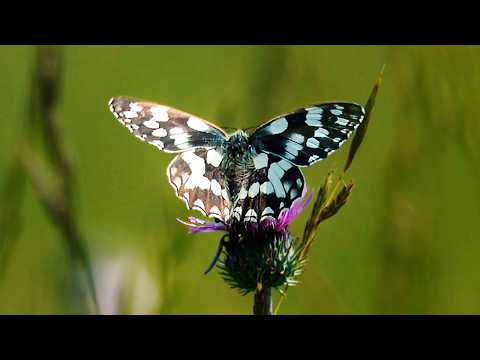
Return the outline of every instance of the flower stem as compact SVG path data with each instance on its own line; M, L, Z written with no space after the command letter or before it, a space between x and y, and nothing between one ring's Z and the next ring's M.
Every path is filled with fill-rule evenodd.
M272 298L271 287L261 288L255 291L254 299L253 314L256 315L272 315Z

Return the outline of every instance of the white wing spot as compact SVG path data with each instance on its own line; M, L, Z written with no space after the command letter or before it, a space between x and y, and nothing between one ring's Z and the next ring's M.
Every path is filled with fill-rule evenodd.
M241 207L236 207L233 211L233 216L238 220L240 220L241 219L242 209Z
M304 109L308 111L308 113L315 114L313 113L321 114L323 113L323 109L319 107L310 107L308 108Z
M218 207L217 206L213 206L209 209L209 213L214 214L220 216L222 215Z
M167 135L167 131L163 128L159 128L159 129L154 130L152 133L153 136L160 137L165 137Z
M227 192L225 188L223 188L221 193L223 198L227 201L229 200L229 197Z
M123 113L124 117L129 118L136 118L138 115L138 113L133 111L124 111Z
M151 129L157 129L159 128L159 124L155 121L149 120L143 123L144 126Z
M313 119L307 119L307 121L305 121L306 124L313 127L318 127L322 126L322 124L319 120Z
M303 146L299 144L292 142L289 142L285 143L285 150L293 156L298 156L298 151L303 149Z
M204 132L208 130L209 130L210 127L204 122L201 120L195 117L191 116L187 122L187 124L191 129Z
M230 212L228 207L225 207L223 211L225 220L229 220L228 219L230 216Z
M280 180L283 176L284 172L277 163L275 163L270 166L268 173L268 178L273 186L275 193L278 198L284 198L286 195L284 189Z
M246 212L245 217L245 219L243 220L247 221L256 222L257 220L257 214L254 209L250 209Z
M283 184L285 190L287 193L290 189L292 185L293 184L289 181L285 181Z
M330 134L329 133L328 130L327 130L323 128L319 128L315 131L314 136L317 137L328 137L326 136Z
M269 178L271 174L273 176L274 176L279 179L282 178L285 172L279 165L278 163L273 163L270 167L268 173Z
M274 192L273 186L269 181L265 181L260 187L260 191L265 194L270 194Z
M175 144L175 146L179 149L184 150L190 148L190 144L186 143L183 143L179 144Z
M298 193L298 191L294 188L293 188L290 193L290 199L293 200L297 197Z
M338 116L342 114L343 112L340 110L336 109L332 109L331 111L330 109L331 114L336 115L334 116Z
M193 206L197 206L199 208L203 211L205 211L205 207L203 201L200 199L196 199L193 205Z
M175 177L173 180L173 182L177 188L178 189L180 189L182 182L180 177Z
M214 195L219 196L221 195L221 187L217 180L216 179L212 179L211 182L211 189Z
M266 207L262 213L262 217L266 215L273 214L274 214L274 212L272 208L268 207Z
M169 130L169 134L172 135L176 135L183 134L184 132L184 130L180 127L174 127Z
M282 169L286 171L289 170L292 166L293 165L289 162L285 160L282 160L278 162L278 164Z
M257 181L250 186L248 193L248 196L251 198L255 197L258 193L259 191L260 185Z
M164 147L164 143L162 141L158 140L154 140L150 143L155 146L161 150L163 150Z
M320 142L317 139L313 138L309 138L306 143L307 147L313 148L315 149L319 147L320 146Z
M286 158L292 161L295 161L296 157L296 156L287 152L286 152L282 155Z
M131 103L130 106L129 105L131 111L139 113L140 112L143 110L143 106L140 105L136 103Z
M180 155L183 160L189 164L191 172L191 176L187 179L189 180L185 183L185 189L192 189L196 186L202 186L206 189L210 188L210 183L208 179L204 176L205 172L205 163L203 159L197 155L192 152L186 152ZM206 185L208 181L208 186Z
M213 149L209 150L208 149L207 155L207 159L206 157L207 163L208 163L216 167L218 167L220 164L222 160L222 155L217 150Z
M247 197L248 193L246 189L242 186L242 187L238 194L238 198L241 199L245 199Z
M190 146L188 143L190 136L190 135L186 133L181 133L183 134L170 135L171 138L174 139L174 145L180 148L182 148L181 145L186 145L183 147L187 147ZM203 158L202 161L203 163Z
M209 190L210 188L210 181L207 177L203 176L200 176L197 181L197 185L200 189L205 190Z
M293 133L291 134L290 135L290 139L291 137L292 141L299 143L303 143L305 139L306 138L302 135L297 133Z
M159 122L167 122L169 119L168 112L168 108L163 106L157 106L150 108L150 111L153 117L149 120L151 120Z
M259 154L253 158L254 165L257 170L264 168L268 165L268 155L265 153L261 153Z
M272 122L266 129L266 130L272 134L279 134L285 131L288 127L288 122L285 117L282 117Z
M310 126L321 126L322 124L321 125L320 119L322 118L322 114L310 111L306 114L306 124Z

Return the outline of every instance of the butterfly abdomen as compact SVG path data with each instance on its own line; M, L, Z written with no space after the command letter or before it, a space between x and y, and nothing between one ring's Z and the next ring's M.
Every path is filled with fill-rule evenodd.
M222 149L225 155L221 165L228 191L232 199L235 199L236 195L244 183L247 182L252 171L253 165L252 159L254 150L249 144L247 134L240 130L231 135L225 143Z

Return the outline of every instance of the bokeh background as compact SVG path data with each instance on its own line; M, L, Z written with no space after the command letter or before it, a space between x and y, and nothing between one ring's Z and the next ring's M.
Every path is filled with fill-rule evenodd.
M192 215L176 197L166 179L165 168L173 157L137 140L116 121L106 105L111 96L124 95L155 101L187 111L223 126L243 128L257 125L277 115L308 104L332 100L345 100L365 104L383 64L387 64L369 130L347 177L356 183L351 199L338 215L322 223L300 286L290 289L279 313L284 314L445 314L480 313L480 189L479 119L480 67L480 47L470 46L67 46L59 49L62 53L60 91L55 114L59 135L72 168L71 195L74 221L91 266L101 313L209 314L251 314L253 295L243 296L228 287L215 271L202 275L217 248L218 234L189 235L174 218ZM0 314L72 314L93 312L84 269L72 260L72 248L42 202L42 197L28 171L21 170L29 164L41 175L49 173L48 148L42 145L38 114L32 116L32 83L37 49L32 46L1 46L0 51L0 301ZM309 187L318 189L329 169L341 170L346 158L348 145L329 158L304 171ZM311 207L294 222L291 231L300 236ZM24 146L30 150L25 157Z

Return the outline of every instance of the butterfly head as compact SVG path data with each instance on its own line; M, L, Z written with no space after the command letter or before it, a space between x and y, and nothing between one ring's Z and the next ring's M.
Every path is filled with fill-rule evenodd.
M224 151L231 156L238 157L242 156L248 152L250 146L249 142L249 138L248 134L241 130L237 130L237 131L230 135L228 139L224 144Z

